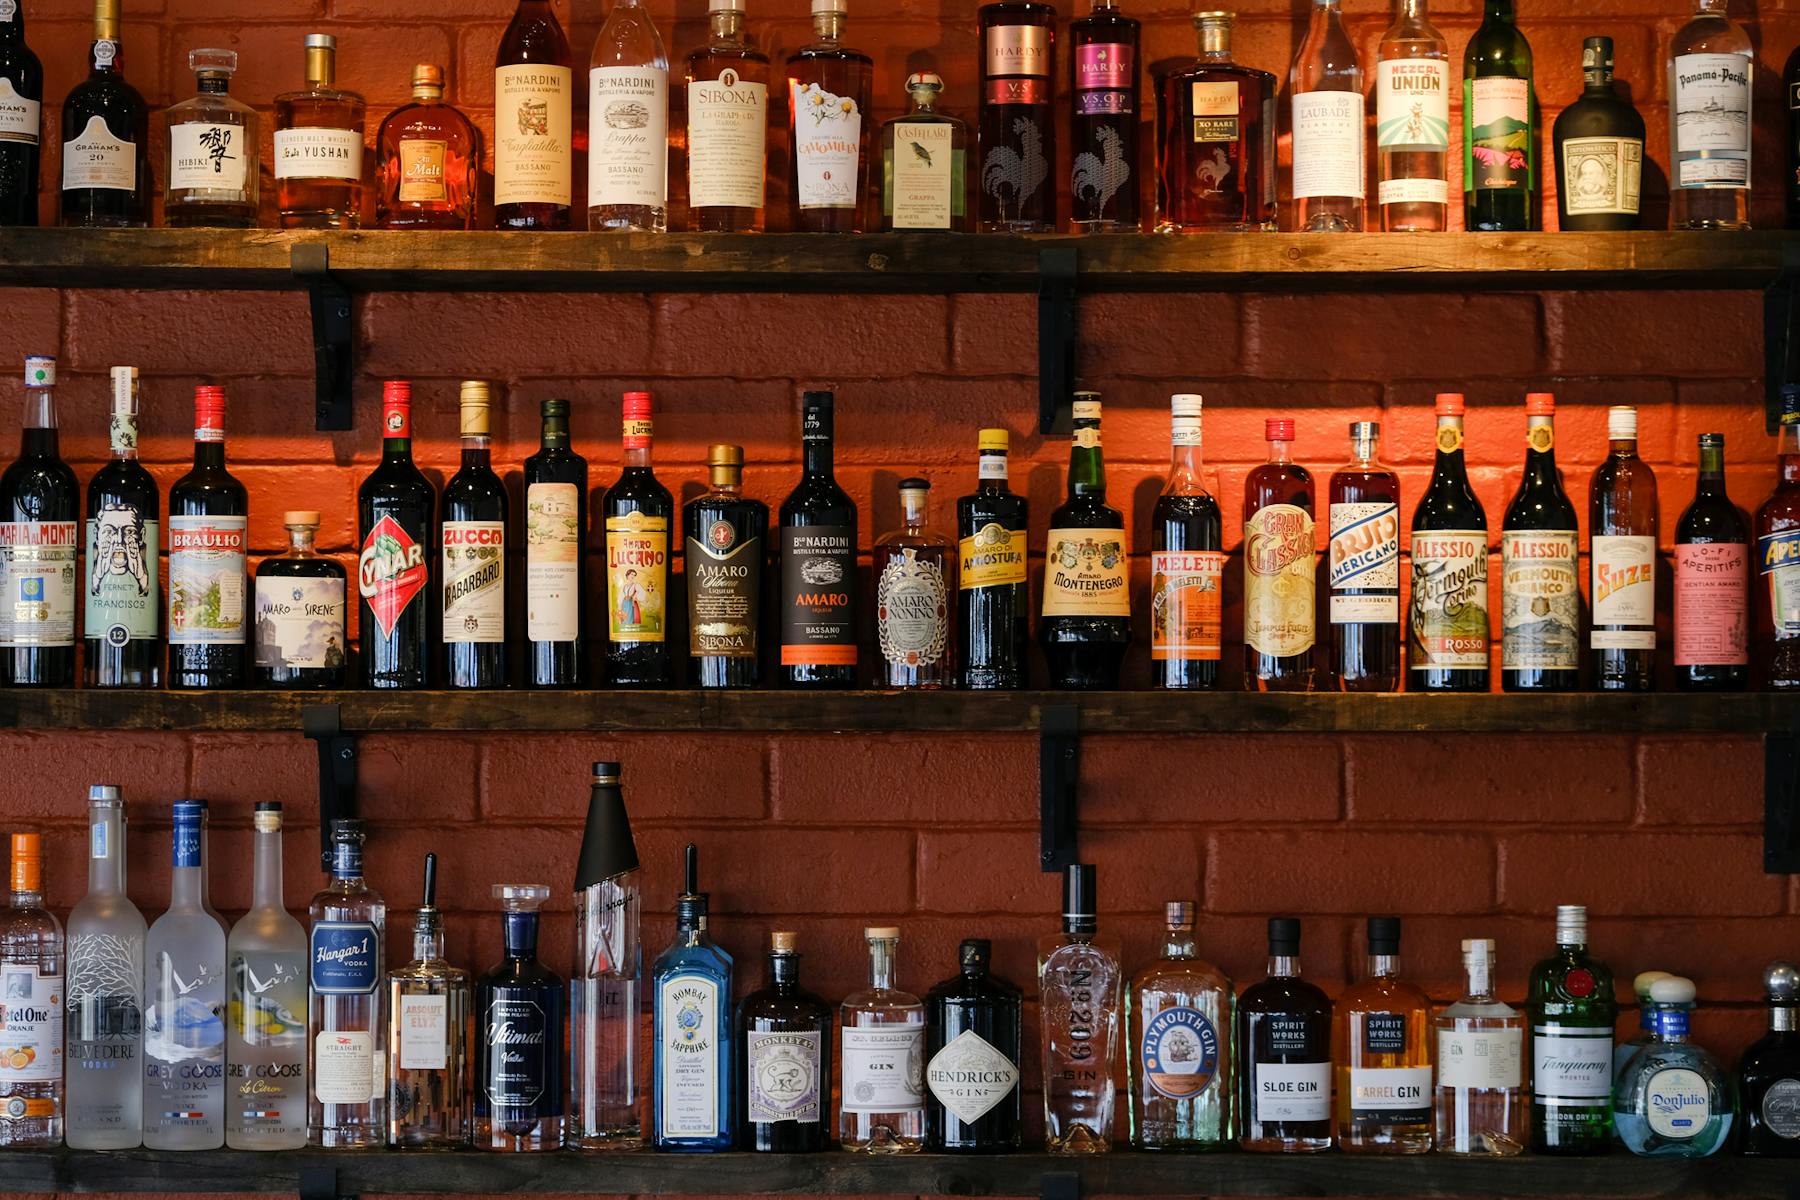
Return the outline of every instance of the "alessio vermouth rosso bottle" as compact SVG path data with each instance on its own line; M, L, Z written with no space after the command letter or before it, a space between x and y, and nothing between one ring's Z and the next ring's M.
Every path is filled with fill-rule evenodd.
M857 677L856 602L857 505L835 480L833 468L834 396L830 391L808 391L803 396L803 476L780 508L778 542L780 581L780 681L787 686L818 688L853 687Z
M359 556L358 564L359 622L363 686L374 688L425 688L430 682L431 627L433 558L427 550L436 544L434 524L436 490L414 464L411 447L411 384L397 379L384 384L383 457L358 490Z
M604 675L609 686L665 687L672 681L669 638L669 570L674 503L670 492L656 479L651 461L652 433L652 398L649 392L626 392L623 398L623 470L602 497L600 514L604 527L607 615Z
M1482 506L1468 481L1463 445L1464 396L1456 393L1441 393L1436 396L1436 457L1430 484L1413 515L1411 534L1411 592L1409 616L1409 691L1485 692L1489 689L1489 613L1487 521Z
M80 587L78 558L81 534L80 488L73 470L60 458L54 397L55 359L29 356L25 371L25 400L19 455L0 476L0 643L0 685L68 687L74 683L76 597Z
M490 464L490 387L485 381L463 381L459 402L462 440L461 466L444 490L441 535L441 563L444 664L442 678L446 687L482 689L506 687L508 630L505 575L508 496L504 486Z
M195 389L194 468L172 486L169 499L169 686L177 688L233 688L245 685L248 618L247 539L247 490L226 468L224 442L225 395L222 386L202 385Z
M89 481L87 505L87 557L81 581L84 596L85 682L88 687L153 688L161 682L162 648L160 637L160 504L156 481L138 461L139 378L136 367L114 367L111 372L112 397L109 435L112 457Z
M586 683L586 639L582 636L586 592L588 461L570 448L569 400L547 398L541 405L541 443L539 451L525 460L523 468L525 490L527 685L533 687L577 687Z

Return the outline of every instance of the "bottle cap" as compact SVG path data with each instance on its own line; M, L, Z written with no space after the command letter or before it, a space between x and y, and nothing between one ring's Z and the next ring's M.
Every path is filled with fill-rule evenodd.
M930 491L931 485L929 481L919 477L910 477L899 481L898 490L903 501L907 499L910 492L914 499L921 499Z
M109 369L109 374L111 385L111 412L119 414L134 414L138 411L139 397L138 387L139 368L129 366L116 366Z
M1634 979L1633 984L1634 993L1641 999L1649 995L1650 987L1656 980L1667 977L1670 973L1658 970L1651 970L1639 973Z
M1364 441L1378 439L1380 431L1379 422L1363 421L1349 423L1349 436L1352 441Z
M1608 408L1607 425L1609 440L1635 440L1637 436L1637 411L1634 407L1624 406L1614 406Z
M908 92L926 90L936 93L941 93L944 88L944 83L940 76L932 72L921 72L910 75L907 79L905 85Z
M652 411L652 394L647 391L631 391L623 393L623 414L626 420L641 419L650 419Z
M620 786L621 764L612 760L593 763L592 783L586 820L575 873L574 890L579 893L607 879L638 869L640 862Z
M365 839L361 820L357 818L339 818L334 820L331 825L332 842L337 843L360 843Z
M319 512L315 510L291 510L284 513L283 518L284 527L317 528L320 523L321 517Z
M897 927L887 926L880 927L867 927L864 931L865 939L871 941L897 941L900 937L900 931Z
M412 87L416 90L423 88L436 90L441 93L444 87L444 71L440 65L428 63L415 64L412 75Z
M1800 385L1786 384L1781 389L1781 415L1779 423L1783 425L1800 424Z
M843 14L847 12L847 0L812 0L811 11L814 15L829 14Z
M621 773L621 764L613 761L600 761L592 764L592 783L596 784L616 786L620 783Z
M1072 419L1097 421L1101 419L1102 406L1099 393L1094 391L1074 391L1072 401Z
M318 33L307 34L304 41L305 48L309 50L319 49L330 50L335 50L336 42L334 35Z
M95 784L89 786L88 797L90 802L119 802L121 798L121 790L118 785L110 784Z
M1063 917L1065 931L1071 933L1093 933L1097 928L1097 869L1094 864L1076 863L1066 866L1063 883Z
M797 934L792 931L770 931L770 948L773 953L782 954L793 954L797 952Z
M1579 945L1587 943L1587 911L1584 905L1561 905L1556 909L1556 940L1558 945Z
M236 52L228 49L208 48L191 50L188 55L188 63L191 71L198 76L229 77L235 74L238 66L238 56Z
M460 434L464 437L487 437L490 432L491 387L487 381L477 380L466 380L461 383L459 393Z
M551 890L548 886L540 884L498 883L491 886L491 894L501 902L506 912L536 912L549 897Z
M1723 450L1725 445L1725 436L1721 433L1711 432L1713 433L1703 433L1698 436L1698 445L1701 450Z
M1010 435L1008 429L998 428L984 428L979 431L978 438L978 452L996 451L1002 453L1008 453L1010 446Z
M1399 953L1401 930L1401 918L1394 916L1370 917L1367 922L1368 951L1370 955L1381 956L1393 956Z
M1173 418L1187 418L1198 419L1202 416L1203 398L1200 394L1183 393L1171 396L1171 413Z
M1265 420L1265 440L1269 442L1285 442L1292 441L1294 437L1294 420L1287 418L1270 418Z
M384 382L383 389L383 401L385 407L410 407L412 389L410 381L402 380L389 380Z
M709 467L741 467L744 460L744 452L741 446L727 444L711 444L708 448L706 461Z
M557 398L543 400L540 405L540 413L543 418L565 417L569 415L571 406L567 399Z
M1785 961L1774 961L1765 969L1764 982L1770 1001L1793 1003L1800 996L1800 967Z
M1651 1003L1661 1005L1667 1004L1678 1005L1693 1004L1698 993L1695 984L1689 979L1676 975L1666 975L1651 984L1648 993L1648 998Z
M991 961L991 942L987 939L968 939L961 942L959 948L959 962L964 973L986 971Z
M827 390L806 390L802 396L803 406L818 407L829 409L834 406L834 392Z
M745 8L745 0L709 0L708 11L712 13L727 12L733 12L742 13Z
M1554 397L1552 393L1540 393L1527 393L1525 401L1526 412L1528 416L1548 416L1553 415L1555 407Z
M48 388L54 386L56 379L56 359L52 356L28 356L25 360L25 386L29 388Z
M1193 22L1198 27L1210 26L1228 28L1232 27L1235 22L1235 13L1228 11L1216 10L1198 11L1193 14Z
M255 804L253 815L253 829L258 832L279 833L282 828L282 806L280 802L268 801L260 801Z
M1435 412L1436 416L1463 416L1465 412L1465 396L1460 393L1437 393L1434 403Z
M1169 931L1189 931L1194 927L1197 905L1190 901L1171 901L1165 903L1165 925Z
M1496 944L1493 939L1464 939L1461 944L1465 964L1477 962L1491 962L1493 958Z
M1298 918L1286 917L1273 917L1268 920L1267 928L1268 932L1269 953L1271 957L1290 957L1297 956L1299 952L1301 933L1301 923Z
M1614 65L1614 46L1612 38L1605 36L1593 36L1585 39L1583 43L1582 62L1584 70L1600 69L1611 71Z
M41 890L41 877L42 855L41 836L36 832L14 833L11 837L11 890L15 892L37 892Z

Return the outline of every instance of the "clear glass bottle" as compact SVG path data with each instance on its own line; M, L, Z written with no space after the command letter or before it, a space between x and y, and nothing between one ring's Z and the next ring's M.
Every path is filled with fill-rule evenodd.
M331 880L310 902L309 982L308 1145L325 1148L357 1148L384 1145L387 1133L384 1115L385 1072L378 1067L387 1029L381 988L386 904L365 882L363 868L364 829L360 819L340 819L333 822Z
M520 0L497 48L493 78L497 115L494 151L494 221L497 229L570 230L573 181L573 62L567 38L550 0Z
M187 63L196 76L198 94L169 108L164 115L165 131L164 224L169 227L203 227L253 228L257 225L259 188L259 137L257 112L228 95L229 82L237 68L238 57L235 51L220 49L190 50Z
M1151 655L1153 685L1170 689L1211 689L1217 687L1222 647L1222 584L1226 558L1222 546L1222 512L1207 486L1201 451L1202 396L1184 393L1171 396L1171 465L1168 479L1152 513L1151 600Z
M686 887L678 900L675 938L652 967L654 1060L653 1067L652 1137L656 1150L679 1152L711 1152L731 1149L735 1138L731 1085L735 1055L731 1015L733 958L707 934L708 896L697 891L697 847L691 843L686 847Z
M41 834L16 832L11 838L10 904L0 915L0 1029L7 1054L0 1058L0 1148L59 1147L64 1130L64 936L61 924L43 904Z
M910 102L908 114L884 122L881 129L882 177L882 231L931 230L960 232L968 230L967 195L967 130L965 122L937 111L936 105L945 83L936 73L924 72L910 75L905 83Z
M1487 939L1464 939L1462 947L1467 980L1465 997L1441 1011L1433 1022L1437 1032L1436 1147L1440 1154L1514 1156L1523 1153L1528 1139L1529 1095L1524 1086L1522 1057L1525 1023L1522 1015L1496 998L1493 991L1494 941Z
M870 927L863 930L870 954L870 987L847 996L841 1005L842 1079L839 1127L840 1142L844 1150L883 1154L918 1152L924 1136L924 1099L922 1073L925 1027L924 1008L917 996L895 987L896 957L901 932L895 927Z
M282 228L355 228L360 226L363 203L364 97L335 87L336 39L328 34L307 34L305 41L307 87L275 96L274 173Z
M126 823L119 787L103 783L89 788L88 892L69 914L65 1051L70 1065L66 1085L66 1141L72 1150L130 1149L142 1145L142 988L146 924L140 912L126 895L124 878Z
M769 56L751 45L744 30L745 0L708 0L710 34L707 45L691 53L687 60L684 121L679 124L687 174L688 229L698 232L761 232L765 218Z
M504 961L478 983L476 1002L478 1034L473 1144L480 1149L511 1152L539 1152L559 1149L563 1142L565 1086L561 1077L565 1042L564 981L542 964L537 955L540 907L550 894L549 886L534 884L494 884L491 893L504 904Z
M1587 909L1577 904L1557 907L1555 953L1533 966L1527 1000L1532 1036L1532 1149L1535 1154L1591 1155L1608 1153L1612 1140L1612 1048L1617 1015L1611 970L1587 950Z
M1161 956L1132 977L1126 996L1129 1133L1132 1149L1160 1151L1218 1151L1234 1149L1236 1093L1233 1047L1234 991L1231 979L1215 965L1199 958L1193 936L1197 905L1184 901L1165 904L1165 930Z
M1638 1006L1638 1032L1615 1046L1613 1054L1613 1077L1615 1082L1638 1049L1654 1040L1653 1007L1650 1001L1650 988L1657 980L1668 977L1668 972L1653 970L1640 973L1634 978L1633 987Z
M1231 12L1206 11L1193 14L1199 38L1199 56L1192 64L1167 71L1158 81L1157 168L1155 230L1161 233L1232 231L1273 231L1276 227L1276 77L1268 72L1233 63L1230 42L1235 16Z
M404 1149L457 1149L470 1138L469 1053L471 1018L471 991L468 973L445 959L443 917L436 905L436 854L425 855L421 905L414 916L412 961L386 975L386 994L389 1019L386 1052L387 1144Z
M669 62L659 31L641 0L618 0L611 8L596 39L589 66L588 228L593 231L665 232L668 221L668 152Z
M798 939L792 931L771 931L767 984L751 993L740 1003L734 1024L743 1049L745 1071L735 1084L741 1150L780 1153L823 1151L828 1148L830 1135L830 1089L833 1036L831 1007L800 985Z
M170 908L149 927L145 942L144 1019L144 1147L154 1150L212 1150L224 1146L227 982L227 936L220 920L203 906L203 881L206 871L203 807L198 801L176 801L173 811Z
M1617 1081L1611 1099L1619 1139L1634 1155L1701 1159L1720 1151L1729 1141L1736 1110L1734 1080L1705 1049L1689 1040L1689 1017L1697 992L1691 980L1671 975L1652 983L1650 993L1654 1038L1634 1055Z
M1100 1153L1110 1150L1116 1097L1121 975L1117 941L1098 935L1096 867L1092 864L1070 864L1064 875L1062 933L1040 938L1038 959L1046 1147L1051 1153Z
M306 1009L307 941L304 929L286 910L283 898L282 807L278 802L258 801L254 809L253 898L251 909L231 928L227 943L230 994L226 1052L226 1144L236 1150L281 1150L302 1148L306 1141Z
M256 568L254 590L254 644L253 675L260 686L293 689L341 687L345 684L348 642L346 628L347 575L344 566L334 558L318 554L314 546L321 513L313 510L285 512L283 521L291 542L287 552L264 559Z
M1333 1057L1336 1075L1336 1130L1340 1150L1382 1154L1420 1154L1431 1150L1433 1127L1433 1079L1430 999L1422 989L1401 978L1399 968L1401 921L1399 917L1371 917L1367 923L1368 954L1365 978L1347 989L1335 1005Z
M1625 405L1608 408L1608 456L1592 477L1589 489L1589 529L1591 537L1589 639L1593 686L1602 691L1651 691L1655 683L1659 508L1655 472L1638 456L1637 409Z
M1388 232L1438 232L1447 228L1450 81L1447 44L1426 13L1426 0L1401 0L1394 22L1383 35L1378 48L1375 83L1377 172L1381 230Z
M841 39L847 12L847 0L811 0L815 41L798 49L787 61L791 163L789 177L791 225L798 232L861 232L868 171L869 111L873 62L867 54L843 46Z
M903 526L878 538L873 549L871 572L874 578L874 620L882 663L881 686L896 688L919 689L947 687L954 683L956 652L950 598L956 594L955 547L948 536L926 525L930 481L909 477L898 484Z
M1746 31L1728 16L1728 0L1697 0L1693 17L1673 36L1668 59L1669 124L1671 143L1669 166L1671 229L1749 229L1753 116L1754 49Z
M1281 109L1284 189L1281 228L1289 232L1361 232L1365 221L1365 163L1364 82L1355 46L1344 28L1339 0L1313 0L1310 26L1287 76L1286 94Z
M411 102L389 113L378 128L376 177L377 223L380 228L462 230L473 228L480 188L482 141L480 131L462 112L444 101L444 69L437 64L419 63L413 68Z
M1237 1041L1242 1064L1240 1079L1242 1114L1239 1143L1242 1149L1261 1152L1302 1153L1328 1150L1332 1143L1332 1001L1320 988L1300 978L1299 952L1301 927L1297 918L1278 917L1268 920L1268 978L1246 989L1238 1001Z
M576 1150L637 1149L644 1140L639 1112L638 1049L643 971L640 926L640 873L638 856L621 792L621 763L595 762L588 811L575 879L575 956L570 983L570 1084L565 1145Z
M1739 1061L1737 1078L1738 1100L1742 1116L1741 1149L1746 1156L1800 1158L1800 968L1791 962L1771 962L1763 975L1768 1005L1768 1032L1745 1050Z

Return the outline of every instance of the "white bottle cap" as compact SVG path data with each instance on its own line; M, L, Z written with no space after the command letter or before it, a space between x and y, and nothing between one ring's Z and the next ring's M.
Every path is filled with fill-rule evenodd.
M48 388L54 386L56 379L56 359L51 356L28 356L25 360L25 386L29 388Z
M1624 406L1616 406L1608 408L1607 425L1609 440L1635 440L1637 436L1637 411L1634 407Z
M1556 944L1561 945L1581 945L1587 942L1587 911L1584 905L1564 905L1557 908L1556 917Z
M1659 1004L1692 1004L1698 994L1695 984L1687 978L1675 975L1669 975L1653 982L1649 988L1648 997L1651 1002Z
M1171 395L1171 408L1172 416L1178 418L1186 417L1197 418L1201 417L1203 398L1200 394L1183 393Z

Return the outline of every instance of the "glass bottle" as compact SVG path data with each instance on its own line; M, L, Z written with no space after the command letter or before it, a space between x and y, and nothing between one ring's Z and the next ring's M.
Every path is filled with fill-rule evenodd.
M149 156L148 108L140 93L124 78L122 45L119 36L119 0L95 0L90 75L69 91L62 108L61 224L79 227L143 227L149 224L154 183Z
M394 110L381 122L376 141L377 224L384 229L472 230L481 186L482 140L480 132L464 114L444 101L444 69L437 64L419 63L412 69L411 102Z
M83 625L85 642L85 687L154 688L160 684L162 652L159 634L160 570L159 488L138 460L139 377L136 367L111 368L110 460L88 483L85 608Z
M1295 423L1290 419L1272 418L1265 421L1265 437L1269 445L1269 461L1253 469L1246 478L1244 508L1244 561L1245 689L1252 691L1311 691L1313 675L1311 659L1316 636L1316 556L1314 525L1314 484L1309 472L1290 458Z
M1090 14L1070 23L1072 77L1070 123L1072 227L1079 232L1136 232L1139 227L1140 181L1138 175L1139 49L1141 22L1120 13L1117 0L1090 0Z
M1638 1049L1654 1040L1654 1007L1651 1002L1651 987L1657 980L1670 977L1668 972L1654 970L1639 973L1632 981L1638 1007L1638 1031L1614 1047L1613 1056L1613 1077L1615 1082Z
M565 399L546 399L541 404L541 448L523 463L525 493L527 686L547 688L580 687L586 683L586 640L583 635L586 587L588 478L588 460L571 449L569 421L571 403Z
M637 1149L644 1141L639 1113L638 1048L643 968L640 929L640 873L638 856L621 791L621 765L615 761L594 762L587 817L574 882L575 956L570 983L570 1079L565 1146L585 1150Z
M957 640L961 650L957 683L967 689L1019 689L1025 684L1027 646L1030 638L1028 563L1028 497L1011 492L1008 481L1009 431L990 427L978 433L978 482L975 492L959 498L957 504Z
M1699 436L1699 471L1694 498L1678 519L1674 551L1674 620L1673 655L1677 688L1686 691L1741 691L1748 685L1748 631L1750 580L1750 535L1746 518L1726 493L1723 433L1704 433Z
M1654 689L1657 553L1659 518L1655 473L1637 454L1637 410L1617 405L1608 409L1609 454L1592 478L1589 489L1591 551L1590 600L1590 646L1597 690L1649 691Z
M510 1152L540 1152L560 1149L563 1143L565 1086L562 1076L565 1043L564 981L538 960L539 911L551 888L537 884L494 884L491 892L504 906L504 961L478 983L475 1013L481 1032L476 1041L477 1055L473 1145L479 1149Z
M411 384L391 379L383 384L383 458L360 485L357 498L359 557L359 633L363 687L416 689L428 686L431 677L429 652L434 601L430 585L434 558L425 551L435 540L436 489L413 462L410 419Z
M683 511L685 581L687 586L689 642L689 682L704 689L756 687L761 678L760 631L764 569L767 556L768 508L763 502L745 497L742 492L743 448L716 443L707 448L710 489L686 504Z
M75 612L79 573L81 490L73 470L61 459L54 392L57 368L54 357L27 357L19 455L0 475L0 594L0 686L70 687L74 682L75 650ZM6 153L5 139L0 137L0 161Z
M1670 185L1671 229L1750 229L1751 150L1753 122L1754 49L1746 31L1729 17L1727 0L1695 0L1694 16L1673 36L1668 59L1670 154Z
M225 1052L227 1087L224 1142L234 1150L296 1150L306 1145L306 982L308 951L305 931L284 907L282 881L282 807L279 802L257 801L254 809L253 896L251 909L232 927L227 941L230 999Z
M309 978L308 1145L323 1148L357 1148L383 1145L388 1135L384 1111L385 1073L378 1069L378 1048L386 1043L387 1017L380 992L386 907L380 896L367 886L363 873L364 826L357 818L333 821L331 879L310 904Z
M1236 1090L1232 1044L1234 997L1232 981L1222 970L1198 957L1193 934L1197 905L1184 901L1165 904L1165 928L1161 956L1132 977L1126 993L1126 1047L1130 1141L1133 1149L1156 1151L1222 1151L1236 1147L1234 1113Z
M935 73L926 72L910 75L905 83L910 105L907 114L882 123L882 231L932 230L962 232L968 229L967 190L967 129L963 121L939 112L935 106L945 84Z
M1122 511L1108 505L1100 432L1101 403L1097 392L1075 392L1066 499L1050 516L1039 638L1053 688L1084 690L1116 690L1125 651L1130 640L1129 547Z
M1762 673L1769 688L1776 690L1800 689L1800 385L1783 386L1778 432L1778 474L1775 488L1755 514L1756 560L1761 581L1758 587L1757 614L1758 656L1766 665Z
M362 218L365 101L361 95L336 87L336 39L330 34L305 35L306 88L275 96L274 173L281 228L358 228Z
M414 916L412 961L386 975L386 1000L389 1017L386 1048L387 1144L404 1149L457 1149L467 1143L471 1135L468 1056L472 1015L469 974L445 960L443 916L436 906L436 854L426 854L421 905Z
M666 686L671 680L671 658L667 636L671 523L675 514L671 493L656 479L651 462L652 398L649 392L626 392L623 398L623 466L619 479L608 488L601 499L607 578L608 635L605 650L605 681L612 686Z
M1280 228L1290 232L1361 232L1365 222L1365 127L1364 82L1356 48L1344 28L1338 0L1313 0L1310 26L1289 70L1281 113L1283 128L1284 203Z
M1192 64L1163 73L1158 84L1156 232L1181 233L1219 230L1270 231L1276 229L1276 77L1268 72L1236 64L1231 59L1230 39L1235 17L1230 12L1206 11L1193 15L1199 39L1199 56Z
M1331 672L1337 690L1348 692L1398 692L1401 674L1399 590L1399 478L1376 459L1380 428L1376 422L1352 422L1349 427L1353 461L1333 473L1329 482L1330 528L1328 558Z
M1053 1153L1078 1154L1103 1153L1111 1148L1117 1079L1121 976L1117 941L1098 934L1096 867L1092 864L1069 864L1064 875L1062 932L1039 938L1038 961L1046 1149Z
M1691 981L1679 976L1668 976L1651 984L1653 1038L1632 1057L1611 1093L1611 1105L1616 1114L1618 1138L1629 1151L1640 1156L1702 1158L1722 1150L1729 1141L1736 1113L1735 1081L1705 1049L1689 1040L1689 1018L1697 991Z
M591 51L589 71L588 228L592 231L665 232L668 222L669 61L658 29L640 0L618 0L609 11Z
M1433 476L1413 515L1411 535L1410 667L1408 690L1430 692L1487 692L1489 688L1489 646L1488 537L1484 509L1468 481L1463 445L1464 395L1442 392L1435 397L1436 445Z
M1237 1044L1242 1063L1240 1074L1240 1147L1249 1152L1310 1152L1328 1150L1332 1143L1332 1001L1321 989L1299 977L1300 920L1278 916L1268 921L1269 977L1243 991L1237 1006Z
M225 393L221 386L201 385L195 388L194 467L171 486L169 497L169 606L168 610L169 684L171 688L235 688L244 686L247 632L245 596L247 589L247 489L226 468L224 440Z
M1543 392L1526 396L1527 448L1521 480L1505 514L1502 536L1502 685L1505 691L1573 691L1580 685L1580 603L1577 518L1554 461L1553 396Z
M66 1075L66 1142L74 1150L132 1149L142 1144L142 1078L143 1026L141 1006L146 923L126 894L124 877L126 824L119 787L101 783L89 787L88 890L68 916L65 1055L71 1066Z
M675 937L652 967L654 1053L652 1099L652 1140L657 1151L710 1152L729 1150L734 1144L732 1089L735 1057L731 1012L733 958L707 934L708 896L697 891L697 847L690 842L686 848L686 887L677 901Z
M1756 1157L1800 1157L1800 968L1789 962L1771 962L1764 975L1769 1011L1769 1031L1745 1050L1738 1064L1737 1085L1742 1122L1741 1153Z
M1782 76L1782 93L1787 99L1784 128L1786 179L1785 197L1786 205L1786 229L1800 229L1800 46L1796 46L1787 59Z
M687 61L684 121L680 123L687 169L688 228L697 232L762 232L765 215L769 56L752 47L744 31L745 0L709 0L709 44L691 53Z
M873 62L867 54L843 46L840 40L847 13L847 0L811 0L812 20L816 41L797 50L787 61L792 166L789 179L791 226L800 232L862 232L869 163L867 117L869 110Z
M257 686L292 689L337 688L345 686L347 637L345 630L346 573L339 561L316 553L314 545L321 515L316 511L291 511L283 514L291 545L285 553L262 560L255 574L255 644L253 674Z
M1524 231L1538 228L1538 122L1530 45L1516 26L1513 0L1485 0L1483 21L1466 47L1463 61L1464 225L1470 231Z
M949 608L951 595L957 591L951 539L926 525L929 480L908 477L898 484L903 526L878 538L873 546L871 571L874 581L874 614L878 646L882 656L881 686L901 689L949 687L955 680L956 649Z
M1056 147L1053 102L1056 9L1036 0L1001 0L980 6L979 191L979 229L984 232L1056 232L1057 225Z
M445 486L440 531L443 644L442 681L449 688L482 689L502 688L508 684L508 621L505 573L508 496L504 485L490 465L490 386L486 381L464 380L460 386L461 459L458 471Z
M836 480L833 467L834 431L834 395L828 391L806 391L802 398L803 471L801 479L780 507L778 528L780 681L785 687L844 688L855 686L857 672L856 595L857 508L853 501Z
M791 931L777 931L770 933L769 982L746 997L739 1006L735 1025L745 1058L745 1074L736 1089L740 1146L743 1150L782 1153L826 1150L830 1135L830 1100L832 1020L831 1008L817 996L799 986L797 938Z
M1610 1148L1612 1128L1612 1045L1617 1012L1611 972L1604 963L1590 955L1587 948L1587 916L1585 907L1565 905L1557 908L1556 952L1532 968L1527 1000L1533 1051L1531 1128L1533 1153L1574 1155L1605 1154Z
M1425 0L1400 0L1398 14L1379 42L1375 84L1378 197L1383 232L1435 232L1447 230L1449 122L1448 48L1444 37L1429 20Z
M9 1053L0 1060L0 1148L60 1147L65 1123L64 1066L65 988L63 970L64 935L62 925L43 903L41 834L15 832L11 837L10 903L0 917L0 975L6 1000L0 1011L0 1032Z
M550 0L520 0L498 47L494 76L496 123L494 154L494 220L497 229L538 230L568 230L571 226L573 156L572 63L570 47Z
M1559 228L1566 231L1628 230L1638 228L1645 129L1643 118L1613 84L1613 40L1608 37L1589 37L1583 43L1584 94L1557 116L1552 133L1556 168Z
M839 1009L843 1060L838 1140L845 1150L881 1154L916 1153L923 1144L925 1125L922 1067L925 1036L925 1008L916 996L895 987L896 962L900 931L893 927L870 927L863 930L870 954L870 987L847 996Z
M1022 1140L1021 1059L1022 994L1015 985L991 973L991 943L985 939L966 939L959 945L959 973L933 986L926 996L925 1080L929 1090L926 1106L926 1150L937 1153L997 1153L1019 1149Z
M187 63L196 76L198 94L167 109L163 115L166 135L164 225L170 227L208 227L253 228L257 225L260 170L258 120L255 110L228 95L229 82L237 69L238 56L234 51L219 49L190 50Z
M152 1150L214 1150L225 1145L227 964L227 932L202 902L202 883L206 870L201 803L179 800L174 804L170 906L149 928L145 940L144 1012L143 1145Z
M1528 1134L1529 1093L1524 1088L1522 1050L1526 1025L1518 1012L1498 1000L1493 991L1494 941L1487 939L1464 939L1462 948L1467 980L1465 997L1441 1011L1433 1021L1437 1032L1436 1147L1440 1153L1463 1156L1516 1156L1524 1152Z
M43 71L41 61L26 43L23 17L18 0L0 0L0 226L37 226L41 160L41 109L43 98Z
M1367 923L1366 977L1346 990L1335 1006L1333 1057L1336 1075L1336 1133L1340 1150L1384 1154L1419 1154L1431 1150L1433 1131L1433 1055L1430 1000L1424 991L1401 977L1399 966L1401 920L1397 917L1371 917Z
M1222 548L1222 513L1219 505L1207 488L1201 458L1202 397L1196 394L1177 394L1171 397L1171 463L1169 477L1152 512L1151 599L1151 655L1154 686L1172 689L1214 689L1218 684L1222 643L1222 584L1226 557Z

